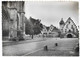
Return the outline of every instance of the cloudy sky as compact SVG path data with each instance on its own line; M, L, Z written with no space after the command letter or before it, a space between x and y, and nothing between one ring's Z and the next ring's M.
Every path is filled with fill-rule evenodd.
M47 1L26 1L25 4L25 11L26 13L25 14L28 19L30 16L34 18L39 19L42 21L40 22L47 26L50 26L52 24L57 27L59 27L59 23L62 17L63 19L66 23L66 20L70 17L71 17L73 21L74 21L77 26L78 26L79 21L78 23L79 20L78 15L78 2L61 2Z

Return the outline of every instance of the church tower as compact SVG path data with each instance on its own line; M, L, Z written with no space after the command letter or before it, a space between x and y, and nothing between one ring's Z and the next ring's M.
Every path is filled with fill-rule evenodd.
M59 23L61 32L63 31L63 28L65 24L63 20L63 17Z

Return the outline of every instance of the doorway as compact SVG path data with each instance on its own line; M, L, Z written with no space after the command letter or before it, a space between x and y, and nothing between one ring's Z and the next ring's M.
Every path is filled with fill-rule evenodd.
M72 34L68 34L67 37L68 38L72 38L73 37Z

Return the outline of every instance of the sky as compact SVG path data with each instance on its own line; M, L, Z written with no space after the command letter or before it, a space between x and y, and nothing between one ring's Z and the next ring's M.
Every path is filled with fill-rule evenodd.
M52 23L53 26L60 27L59 24L59 23L62 17L64 21L65 23L66 21L70 16L71 18L78 27L79 21L79 15L78 11L79 13L78 2L74 2L72 1L70 2L66 1L68 2L54 1L26 1L25 4L25 15L27 18L28 20L30 16L36 19L40 19L42 24L48 26L50 26Z

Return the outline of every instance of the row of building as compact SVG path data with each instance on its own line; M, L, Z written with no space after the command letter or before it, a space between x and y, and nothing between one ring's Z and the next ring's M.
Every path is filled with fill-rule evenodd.
M43 30L41 32L44 38L45 37L55 37L68 38L78 38L79 36L79 32L77 27L71 18L69 17L65 23L62 18L60 22L59 21L60 28L59 29L55 27L52 25L48 27L44 26L43 25Z
M54 26L52 25L48 27L44 25L43 24L43 28L41 32L41 33L43 36L44 37L59 37L60 30Z

